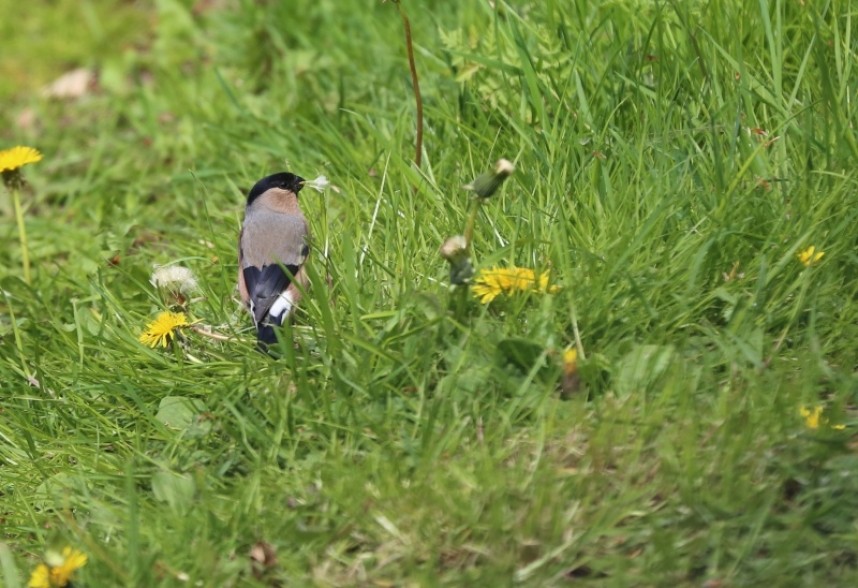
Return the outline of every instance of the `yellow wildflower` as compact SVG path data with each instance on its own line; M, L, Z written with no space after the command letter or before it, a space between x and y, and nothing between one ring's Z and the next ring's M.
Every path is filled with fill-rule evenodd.
M822 419L823 407L821 406L817 406L810 408L801 405L800 410L800 414L805 419L805 424L809 429L814 430L819 429L821 423L828 424L828 419ZM843 424L838 424L836 425L830 425L830 428L836 430L843 430L847 427Z
M810 429L815 430L819 428L820 417L822 412L822 407L818 406L811 409L804 406L800 407L800 414L805 420L805 425Z
M0 172L14 171L25 165L38 162L42 159L41 153L34 148L22 146L17 146L12 148L0 151Z
M509 268L494 268L481 270L475 279L472 288L474 295L484 304L489 303L502 293L529 292L554 293L560 289L556 286L549 286L549 272L535 273L533 269L517 267Z
M47 563L39 564L32 573L27 588L61 588L69 585L73 573L87 563L87 556L83 553L70 547L65 547L61 554L54 552L48 552L46 559Z
M810 267L820 261L825 254L825 251L817 251L815 247L811 245L806 249L798 253L797 257L802 264L806 267Z
M34 148L22 146L18 146L0 151L0 178L4 184L11 192L21 248L23 277L27 284L31 283L29 251L24 218L24 212L21 202L19 191L25 184L20 168L25 165L38 162L42 159L41 153Z
M153 348L158 346L165 347L175 337L175 331L181 328L191 326L185 313L161 312L156 319L148 324L145 331L137 338L140 342Z
M29 581L27 585L28 588L51 588L50 577L50 571L47 565L42 563L37 566L32 573Z
M580 377L578 373L577 359L578 355L576 348L572 347L567 349L563 352L562 363L563 374L560 383L561 397L566 398L572 397L580 388Z
M574 373L577 369L577 349L573 348L569 348L563 352L563 365L564 373Z

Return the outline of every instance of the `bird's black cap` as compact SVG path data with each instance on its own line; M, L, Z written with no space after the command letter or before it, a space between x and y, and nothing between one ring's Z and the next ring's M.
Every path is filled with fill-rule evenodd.
M304 179L294 174L287 172L282 172L267 176L258 181L248 193L247 204L249 205L257 198L270 189L274 188L278 188L291 191L297 195L303 186Z

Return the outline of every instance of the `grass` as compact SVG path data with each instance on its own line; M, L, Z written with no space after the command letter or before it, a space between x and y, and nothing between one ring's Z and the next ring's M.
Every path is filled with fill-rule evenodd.
M120 3L59 1L3 20L1 146L35 145L46 157L23 171L31 186L23 196L34 282L24 284L12 202L3 193L0 260L0 575L7 587L23 586L48 547L74 546L89 556L74 585L180 586L365 585L846 586L858 583L856 415L858 314L858 195L854 10L848 2L651 2L403 3L410 19L425 109L424 163L413 166L415 114L400 18L391 4L251 1ZM301 195L314 235L310 294L276 361L255 351L251 322L234 295L235 250L244 192L256 179L285 167L308 178L325 173L340 190ZM471 201L461 188L504 156L518 169L476 219L473 261L478 268L514 265L550 270L560 292L502 298L486 306L449 288L439 245L464 229ZM202 291L187 305L191 317L235 339L221 343L187 330L183 343L153 350L136 341L148 321L169 305L148 282L154 264L180 262L195 271ZM78 65L99 71L100 87L74 101L50 100L38 89ZM580 335L577 392L561 394L561 352L573 344ZM798 411L803 406L825 406L821 427L809 430ZM826 255L807 268L795 256L812 244ZM264 543L277 559L252 563ZM70 42L68 21L87 30Z

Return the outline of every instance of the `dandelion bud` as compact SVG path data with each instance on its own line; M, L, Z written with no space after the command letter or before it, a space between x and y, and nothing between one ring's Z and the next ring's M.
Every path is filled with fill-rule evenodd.
M459 260L468 256L466 239L460 235L456 235L447 239L442 245L439 252L442 257L451 263L455 261Z
M457 235L447 239L441 247L439 252L442 257L450 263L450 282L454 285L463 285L468 283L474 272L470 259L467 242L464 236Z
M499 189L502 184L514 171L515 167L511 162L505 159L499 159L495 165L494 170L481 175L472 182L463 188L473 191L479 198L486 199L492 196Z

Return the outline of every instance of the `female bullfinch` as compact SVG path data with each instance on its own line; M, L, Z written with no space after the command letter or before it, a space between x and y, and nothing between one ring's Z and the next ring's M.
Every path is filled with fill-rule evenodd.
M309 253L309 229L298 203L298 195L304 184L304 179L287 171L268 176L258 181L248 193L244 219L239 240L238 288L242 300L252 314L260 344L267 345L276 343L275 327L280 326L291 315L309 281L303 265Z

